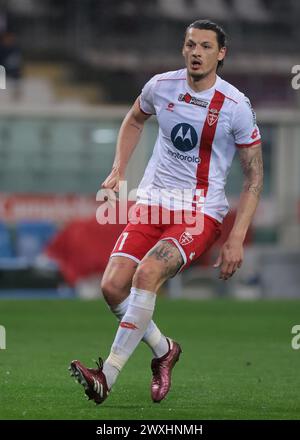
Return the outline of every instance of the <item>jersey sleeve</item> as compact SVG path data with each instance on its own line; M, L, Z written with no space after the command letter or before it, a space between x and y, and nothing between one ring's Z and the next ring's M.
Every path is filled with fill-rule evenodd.
M256 116L254 111L248 98L244 96L240 102L236 106L235 111L232 122L232 129L236 146L239 148L244 148L251 147L257 145L261 142L261 138L260 134L259 129L256 123Z
M152 115L156 114L155 106L154 105L154 89L156 85L158 75L156 75L150 79L145 85L142 90L139 101L140 106L140 110L145 114L148 115Z

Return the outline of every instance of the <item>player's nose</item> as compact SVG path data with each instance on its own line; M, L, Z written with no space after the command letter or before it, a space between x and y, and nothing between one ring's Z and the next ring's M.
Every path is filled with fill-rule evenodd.
M200 62L198 61L202 62L202 53L200 52L196 52L192 54L192 55L191 61L193 62L195 61Z
M202 48L200 46L196 45L195 45L192 52L193 57L197 57L202 56Z

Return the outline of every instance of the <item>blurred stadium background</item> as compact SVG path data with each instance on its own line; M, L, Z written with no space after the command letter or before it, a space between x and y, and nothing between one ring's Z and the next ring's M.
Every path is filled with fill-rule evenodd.
M99 226L95 220L97 190L109 171L113 160L116 140L121 121L143 85L153 74L183 67L181 48L185 26L198 18L208 18L221 24L229 35L229 52L221 75L248 95L256 111L263 138L265 173L265 185L261 203L247 239L244 265L237 275L226 283L220 282L211 267L219 245L183 275L172 280L163 290L164 295L188 298L206 298L224 296L244 298L300 298L300 91L292 88L292 67L299 64L300 30L299 26L300 4L297 0L155 0L9 0L0 2L0 64L6 68L6 90L0 90L0 297L100 297L99 280L115 239L123 226ZM156 123L153 117L146 125L142 139L129 166L128 175L129 189L137 185L152 150L156 134ZM224 228L223 241L231 225L242 181L237 159L228 180L227 191L232 208Z
M0 64L6 67L6 90L0 90L0 326L0 388L0 419L96 419L153 419L299 419L300 409L299 351L291 347L291 329L299 323L300 267L300 89L292 88L292 67L300 65L300 1L294 0L0 0ZM99 282L115 240L124 225L100 226L96 221L96 193L112 165L117 135L122 119L143 85L154 74L183 67L181 48L186 25L198 18L208 18L222 24L229 35L229 52L221 75L242 90L252 101L262 133L265 170L265 187L257 215L247 237L244 265L235 276L224 284L211 267L219 247L231 227L242 182L239 162L235 160L228 180L227 191L232 208L226 220L220 242L195 265L163 287L154 319L165 333L180 341L185 352L174 373L174 385L167 399L158 406L151 404L149 393L151 352L141 343L117 384L107 404L96 408L84 400L82 391L69 380L67 367L71 359L78 358L91 367L91 357L108 354L117 323L101 299ZM157 128L154 117L145 126L144 134L130 164L127 176L130 189L136 187L152 151ZM3 342L4 326L7 332L6 351ZM80 300L97 297L98 301Z

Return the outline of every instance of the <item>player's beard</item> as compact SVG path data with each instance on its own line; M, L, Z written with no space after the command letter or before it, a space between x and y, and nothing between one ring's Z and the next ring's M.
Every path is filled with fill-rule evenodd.
M190 77L196 82L201 80L207 76L207 75L206 71L205 73L190 73Z
M208 76L211 72L215 70L213 67L212 69L201 73L193 72L189 72L190 77L196 82L197 82L203 79Z

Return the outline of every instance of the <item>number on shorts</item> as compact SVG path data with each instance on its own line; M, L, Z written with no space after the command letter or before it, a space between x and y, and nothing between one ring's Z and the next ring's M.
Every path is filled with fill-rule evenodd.
M123 234L122 232L122 236L123 236L119 247L118 250L121 251L124 245L125 241L127 238L129 233L128 232L124 232Z

